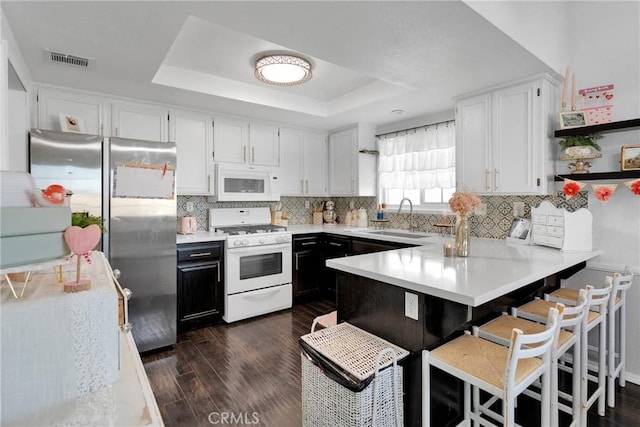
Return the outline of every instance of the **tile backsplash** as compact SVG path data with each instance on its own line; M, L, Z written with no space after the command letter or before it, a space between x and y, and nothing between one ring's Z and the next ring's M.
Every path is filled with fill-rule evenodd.
M561 193L549 196L516 195L502 196L479 196L486 207L486 215L470 215L471 234L478 237L497 238L505 238L510 227L513 217L512 211L514 202L525 202L525 217L530 218L531 206L536 207L544 200L548 200L556 206L572 211L588 206L588 197L587 192L582 192L568 201ZM196 216L199 231L208 231L208 214L210 208L228 208L269 207L273 202L209 202L206 196L177 196L177 216ZM312 223L313 204L321 202L330 198L294 197L281 197L282 210L291 213L290 225ZM375 218L378 200L374 197L334 197L335 207L339 223L343 221L351 206L356 209L361 208L367 209L369 218ZM431 232L439 232L436 224L442 222L442 214L418 214L414 214L413 225L422 231ZM385 218L389 219L388 228L403 229L409 229L409 216L405 206L401 214L385 211ZM192 202L195 209L191 212L187 212L186 208L187 202ZM309 208L305 208L305 202L309 202Z

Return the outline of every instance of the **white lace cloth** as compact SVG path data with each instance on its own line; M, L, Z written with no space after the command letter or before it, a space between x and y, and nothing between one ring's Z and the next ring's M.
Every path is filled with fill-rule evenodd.
M110 407L106 403L111 392L109 386L118 377L119 361L118 298L102 253L94 252L91 256L92 264L82 261L81 279L91 279L91 290L74 293L64 293L52 269L34 273L22 299L16 300L5 283L0 287L1 303L1 425L10 425L34 414L46 414L47 409L62 405L73 405L79 408L78 401L90 411L82 410L104 420L109 418ZM75 258L71 264L64 266L64 281L75 281ZM92 420L84 418L84 423L93 424Z

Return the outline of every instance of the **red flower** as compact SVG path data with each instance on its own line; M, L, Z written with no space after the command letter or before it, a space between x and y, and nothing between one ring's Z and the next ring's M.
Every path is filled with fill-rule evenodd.
M564 185L563 190L565 196L573 197L574 196L578 194L580 190L580 186L577 183L573 182L569 182Z
M596 198L601 201L604 202L608 201L608 200L611 196L613 194L613 190L609 187L601 186L603 187L598 187L595 192Z
M640 180L637 180L631 184L630 187L631 190L634 194L639 195L640 195Z

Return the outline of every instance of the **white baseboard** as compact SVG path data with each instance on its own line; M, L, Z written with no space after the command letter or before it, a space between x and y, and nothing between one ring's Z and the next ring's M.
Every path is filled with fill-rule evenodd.
M640 385L640 375L631 374L627 373L626 376L626 381L632 383L636 385Z

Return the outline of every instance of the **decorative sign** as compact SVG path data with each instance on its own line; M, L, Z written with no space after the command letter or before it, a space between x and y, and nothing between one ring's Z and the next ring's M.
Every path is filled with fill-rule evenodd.
M135 163L118 164L114 174L113 197L122 198L175 199L175 167L172 167L167 164L161 165L150 165Z

